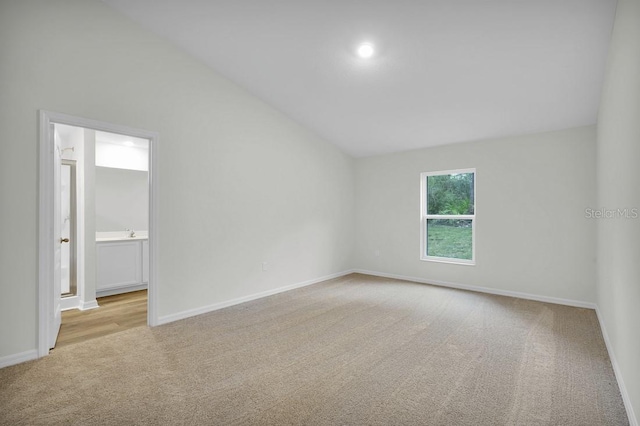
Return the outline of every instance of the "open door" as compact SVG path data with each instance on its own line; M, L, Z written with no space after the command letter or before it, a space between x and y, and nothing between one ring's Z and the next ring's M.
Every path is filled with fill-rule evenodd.
M53 146L54 165L53 176L54 183L53 199L54 203L53 210L53 262L54 273L53 280L53 307L51 310L49 337L49 348L54 348L57 340L61 324L61 251L61 245L70 242L68 238L64 239L61 237L63 216L61 213L61 166L62 162L61 157L61 150L55 136L55 131L54 124L50 124L50 141Z

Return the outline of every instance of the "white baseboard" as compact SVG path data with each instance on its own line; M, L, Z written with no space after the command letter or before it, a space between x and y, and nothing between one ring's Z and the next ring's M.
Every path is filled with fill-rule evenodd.
M3 357L0 358L0 368L2 368L14 365L33 360L38 358L38 353L36 349L35 349Z
M84 301L80 301L78 308L78 309L83 311L86 310L94 309L99 307L99 306L96 299L92 299L94 300Z
M333 274L278 288L218 303L168 315L159 317L158 321L158 325L166 324L172 322L221 309L227 307L269 296L280 293L314 284L324 281L344 276L353 273L352 269Z
M598 307L596 307L596 313L608 353L614 372L629 420L630 426L638 426L639 424L634 412L632 404L616 359L602 315Z
M77 295L73 297L63 298L61 301L61 310L65 311L73 309L83 310L81 311L87 310L94 309L99 307L97 303L96 299L91 300L86 302L81 300Z
M74 309L78 309L80 302L80 298L76 295L77 296L63 297L61 299L61 311L64 311Z
M468 285L449 282L392 274L366 270L355 269L353 272L362 274L408 281L434 285L437 286L453 288L483 293L505 296L550 303L590 309L596 309L596 304L594 303L552 297L499 289Z
M131 292L148 289L148 284L140 284L138 285L131 285L120 287L110 289L98 290L96 292L96 297L103 297L117 294L121 294Z

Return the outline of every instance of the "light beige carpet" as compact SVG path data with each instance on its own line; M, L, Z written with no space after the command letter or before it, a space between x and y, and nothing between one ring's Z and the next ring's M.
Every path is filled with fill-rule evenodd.
M324 425L622 425L629 424L594 311L360 275L344 277L152 329L144 327L54 350L49 357L0 370L0 424L13 425L70 424L91 425L95 424Z

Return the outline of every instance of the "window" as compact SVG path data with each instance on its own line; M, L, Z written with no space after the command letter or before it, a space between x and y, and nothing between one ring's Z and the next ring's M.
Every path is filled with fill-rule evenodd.
M475 265L475 169L430 172L421 173L421 260Z

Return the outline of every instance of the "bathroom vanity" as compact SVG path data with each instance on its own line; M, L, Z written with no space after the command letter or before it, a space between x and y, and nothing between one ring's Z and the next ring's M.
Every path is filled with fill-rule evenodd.
M149 258L148 238L146 234L140 233L133 237L121 233L99 233L96 237L97 276L96 291L97 297L146 289L148 284Z

